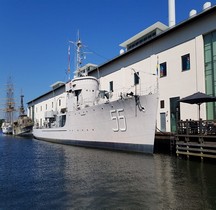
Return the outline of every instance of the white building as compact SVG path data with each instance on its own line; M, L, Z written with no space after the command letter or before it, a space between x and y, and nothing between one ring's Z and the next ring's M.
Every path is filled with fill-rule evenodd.
M216 21L216 6L211 6L208 2L202 12L198 14L193 10L187 20L179 24L170 27L158 22L121 44L127 50L121 52L119 56L97 67L90 71L89 75L97 77L100 81L101 89L112 92L112 100L116 99L122 94L132 92L149 92L154 91L157 78L157 71L158 69L159 98L157 122L157 126L161 131L176 131L176 121L180 119L198 119L198 106L194 105L179 103L179 99L199 91L209 95L216 96ZM63 112L65 108L65 98L64 85L59 87L29 102L28 101L29 114L40 127L44 123L46 115L53 111ZM216 107L214 103L201 104L201 119L216 119ZM61 107L59 104L61 100Z
M66 104L66 102L65 83L61 82L57 82L52 85L51 86L52 90L36 98L29 102L28 103L28 116L32 118L34 122L35 126L39 126L40 127L44 125L46 121L46 117L50 117L50 115L54 116L55 115L59 112L65 112Z

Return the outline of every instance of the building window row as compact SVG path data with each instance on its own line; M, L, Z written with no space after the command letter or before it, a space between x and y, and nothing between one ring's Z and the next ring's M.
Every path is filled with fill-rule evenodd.
M181 57L181 66L182 72L185 71L190 70L190 54L186 54L182 56ZM164 62L160 64L160 77L163 78L161 77L166 77L167 75L167 62Z
M128 45L127 49L129 50L134 48L138 46L147 41L148 41L156 36L156 31L154 30L155 31L148 33L150 34L147 34L143 37L134 42L129 45Z
M61 106L62 102L60 98L58 101L58 105ZM43 107L42 104L39 108L40 111L43 111ZM48 110L48 104L45 104L45 110ZM54 107L54 102L52 102L51 104L52 110ZM38 108L37 105L35 109L36 113L38 112Z

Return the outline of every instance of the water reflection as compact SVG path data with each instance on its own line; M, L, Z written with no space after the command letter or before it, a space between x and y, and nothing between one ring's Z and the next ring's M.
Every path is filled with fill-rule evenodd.
M214 209L216 206L215 200L216 190L216 181L214 177L216 168L214 164L183 160L165 155L156 154L152 155L135 154L101 150L84 148L54 144L30 139L24 139L0 136L0 152L1 156L0 163L0 209L8 208L12 209L18 206L22 209L49 209L53 208L60 209L166 209Z

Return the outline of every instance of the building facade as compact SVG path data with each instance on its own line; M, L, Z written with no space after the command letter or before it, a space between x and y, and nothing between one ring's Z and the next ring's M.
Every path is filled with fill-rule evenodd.
M28 103L28 115L34 122L34 126L36 126L41 127L45 125L46 121L46 117L50 116L51 115L53 116L61 112L65 112L66 106L66 101L65 84L61 82L57 82L51 86L52 90L40 96L29 102Z
M157 87L159 91L159 97L157 121L157 126L160 131L176 132L176 122L179 120L191 119L198 120L198 106L194 105L179 103L179 99L200 91L212 96L216 96L216 7L212 6L204 10L198 14L194 14L180 24L170 27L158 22L120 45L126 49L119 56L99 66L92 69L88 74L96 77L100 80L100 88L111 93L111 100L116 100L124 94L132 92L135 93L145 93L149 94L154 92ZM56 89L33 100L28 103L29 115L33 118L35 122L42 126L49 111L55 111L62 112L66 108L64 84ZM216 112L215 103L201 104L201 119L216 120ZM61 107L59 104L61 100Z

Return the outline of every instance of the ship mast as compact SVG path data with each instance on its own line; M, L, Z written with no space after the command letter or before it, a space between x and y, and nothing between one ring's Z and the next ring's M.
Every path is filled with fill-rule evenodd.
M13 112L15 111L14 104L15 106L14 97L14 90L11 77L9 77L6 90L6 105L5 112L6 122L12 123L13 121Z
M81 53L82 43L79 37L78 36L78 40L76 44L77 49L76 60L76 78L78 75L79 69L81 68L82 60Z
M78 77L79 76L79 72L82 65L82 60L84 59L84 55L83 57L84 53L82 51L82 44L79 34L79 30L78 33L78 37L76 42L70 41L68 42L71 43L76 47L75 63L76 61L75 69L76 67L75 73L75 77Z
M70 79L70 45L69 43L68 50L68 68L67 72L68 78L68 82Z
M24 95L22 93L20 97L21 97L21 104L20 109L19 112L20 110L20 115L24 115L25 113L25 111L23 101Z

